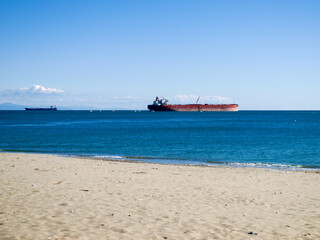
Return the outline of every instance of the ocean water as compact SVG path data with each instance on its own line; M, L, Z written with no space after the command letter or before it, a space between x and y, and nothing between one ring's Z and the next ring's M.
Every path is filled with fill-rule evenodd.
M250 111L228 112L173 112L121 111L68 111L46 112L0 111L0 151L8 151L42 153L77 156L84 156L163 163L244 166L274 168L289 170L300 170L320 168L320 111Z

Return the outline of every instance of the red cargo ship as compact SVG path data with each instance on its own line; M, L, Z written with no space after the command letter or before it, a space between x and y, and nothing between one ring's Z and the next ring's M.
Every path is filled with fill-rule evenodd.
M198 99L196 104L176 104L174 105L168 104L168 100L164 98L160 99L157 96L156 98L152 105L148 105L148 109L151 111L173 111L194 112L199 111L197 112L218 111L238 111L237 106L238 108L238 104L198 104L199 98Z

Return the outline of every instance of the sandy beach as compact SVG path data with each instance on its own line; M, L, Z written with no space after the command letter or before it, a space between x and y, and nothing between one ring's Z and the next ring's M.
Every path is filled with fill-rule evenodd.
M262 169L166 165L97 160L78 158L69 158L50 155L15 153L0 153L0 239L149 239L320 239L320 173L290 172Z

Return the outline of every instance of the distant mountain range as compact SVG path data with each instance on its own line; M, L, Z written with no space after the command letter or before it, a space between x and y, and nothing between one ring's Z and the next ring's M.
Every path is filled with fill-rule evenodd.
M37 106L23 105L8 103L4 103L0 104L0 110L25 110L25 107L51 107L49 106ZM107 109L103 109L91 106L58 106L58 110L105 110ZM111 108L107 110L127 110L128 109Z
M25 108L25 106L16 104L8 103L4 103L0 104L0 110L24 110Z

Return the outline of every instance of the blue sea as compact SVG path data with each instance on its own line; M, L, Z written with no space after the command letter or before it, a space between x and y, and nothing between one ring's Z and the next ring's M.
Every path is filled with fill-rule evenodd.
M0 151L40 153L74 156L81 156L110 159L139 161L172 164L219 165L225 165L237 167L257 167L293 170L320 169L320 111L250 111L228 112L159 112L137 111L67 111L45 112L9 111L0 111Z

